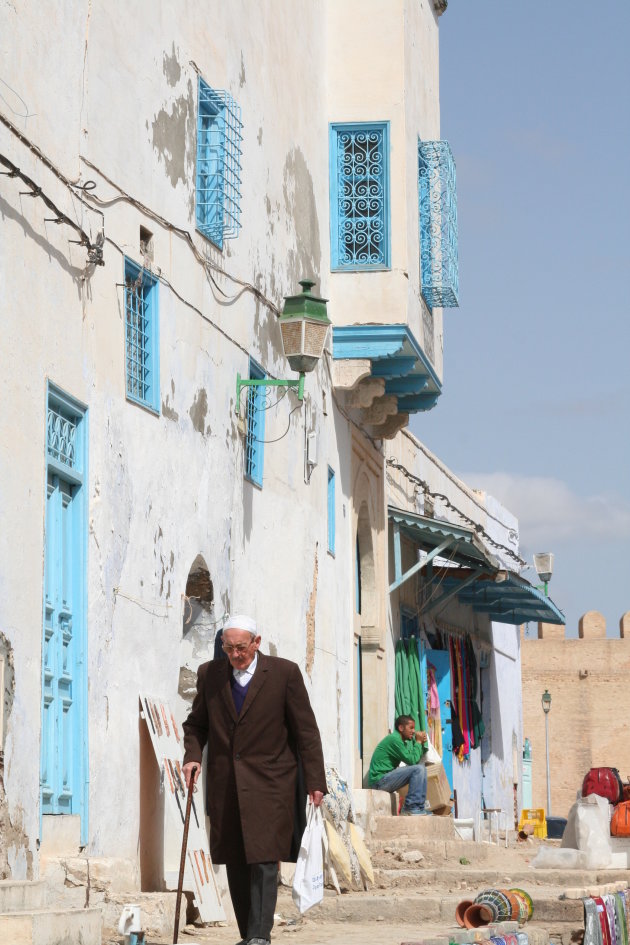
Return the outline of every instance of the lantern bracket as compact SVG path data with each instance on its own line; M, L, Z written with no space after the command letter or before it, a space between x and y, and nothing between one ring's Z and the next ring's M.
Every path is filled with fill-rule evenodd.
M304 389L305 373L300 373L298 378L290 380L274 379L269 378L255 379L249 379L241 378L240 373L237 373L237 380L235 413L238 415L240 411L240 399L242 389L246 387L281 387L292 388L296 390L298 400L303 402L304 396Z

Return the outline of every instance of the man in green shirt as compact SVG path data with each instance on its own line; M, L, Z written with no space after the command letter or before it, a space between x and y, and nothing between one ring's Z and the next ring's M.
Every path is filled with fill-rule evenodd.
M368 776L370 787L392 793L408 783L409 789L400 814L408 815L424 815L427 787L427 777L425 765L421 760L427 749L427 733L420 731L416 732L414 719L407 715L400 715L395 722L395 731L381 740L373 753ZM404 762L404 766L399 767L400 762Z

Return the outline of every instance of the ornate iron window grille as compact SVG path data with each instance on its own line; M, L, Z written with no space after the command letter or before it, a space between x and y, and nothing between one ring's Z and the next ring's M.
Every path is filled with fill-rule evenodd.
M158 376L157 359L157 330L155 315L155 297L157 281L148 273L127 259L125 266L125 311L126 333L126 393L129 398L157 411Z
M247 387L246 433L245 448L245 476L257 485L262 487L263 481L265 419L267 387L263 386ZM265 373L254 361L250 361L250 379L264 380Z
M196 224L201 233L222 249L224 240L237 237L240 226L242 125L240 108L228 92L213 90L200 76L198 87L198 113L196 179Z
M361 125L331 125L331 245L332 267L336 269L380 269L389 267L389 123L373 123Z
M76 439L78 418L65 412L59 405L51 403L49 398L47 409L47 453L55 460L71 468L75 468L76 458Z
M418 146L419 164L419 207L420 259L422 295L429 308L440 307L457 307L459 287L458 270L458 236L455 163L449 144L445 141L421 141Z

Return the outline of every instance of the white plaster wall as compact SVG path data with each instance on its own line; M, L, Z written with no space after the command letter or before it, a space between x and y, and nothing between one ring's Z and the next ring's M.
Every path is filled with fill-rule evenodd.
M275 376L288 376L275 315L259 300L223 275L212 287L186 240L123 198L123 190L175 225L191 230L196 83L193 59L211 84L232 89L243 109L243 230L221 255L194 232L193 243L229 273L255 285L277 305L305 274L321 278L320 293L328 295L328 179L322 3L295 4L252 16L249 4L189 3L177 12L142 1L131 19L121 5L73 5L74 42L66 41L65 16L46 18L36 6L29 7L4 58L6 78L39 115L22 126L47 156L70 173L84 156L114 183L83 162L82 177L95 179L105 219L105 264L82 282L85 249L72 245L73 231L42 222L49 213L39 200L18 196L22 185L3 177L0 187L0 307L5 325L0 390L5 408L0 414L1 453L0 626L14 645L17 691L6 742L6 786L11 818L24 826L25 848L34 857L38 839L46 376L89 407L88 647L90 783L88 852L136 858L140 806L138 692L144 690L174 702L178 688L183 594L193 558L203 554L213 582L217 610L252 609L261 625L264 650L293 658L306 667L306 615L312 594L315 553L318 559L313 669L307 683L321 727L327 757L347 775L351 773L353 550L350 517L350 432L334 406L326 361L308 378L306 403L288 418L296 402L292 393L267 416L266 439L285 438L266 446L264 486L261 491L242 479L243 450L234 412L236 373L247 374L249 351ZM154 232L154 267L189 304L162 283L159 288L161 416L157 417L125 400L123 252L139 262L139 225ZM99 214L83 207L4 126L0 126L0 150L29 174L66 213L76 214L91 234L100 230ZM336 556L327 554L326 484L328 464L337 474ZM44 27L49 49L59 50L54 81L23 65L37 59ZM308 485L304 481L304 424L319 431L319 462ZM55 94L59 75L72 77L72 94Z
M328 34L327 57L329 122L390 121L390 207L391 268L387 271L363 273L335 272L330 275L330 293L334 306L336 323L347 325L362 323L408 324L420 346L425 347L420 296L418 214L418 167L417 144L419 135L439 137L439 70L437 18L426 0L372 0L367 16L365 3L360 0L328 0ZM442 373L441 334L441 313L436 311L435 369L440 377Z

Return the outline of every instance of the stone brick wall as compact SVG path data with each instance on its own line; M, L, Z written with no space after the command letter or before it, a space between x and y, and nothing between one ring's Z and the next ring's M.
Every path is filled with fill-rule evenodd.
M521 628L521 645L523 704L523 736L529 738L532 748L532 798L534 807L546 808L547 787L545 753L545 724L541 701L542 695L546 688L552 696L549 724L551 814L565 817L581 787L584 775L591 766L617 766L624 781L630 779L630 740L628 733L630 710L630 611L620 620L620 638L607 638L605 619L598 612L590 611L579 620L579 638L566 639L564 627L539 623L537 639L526 639Z

